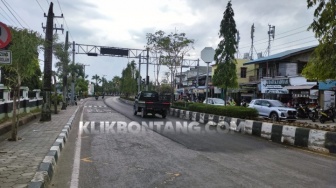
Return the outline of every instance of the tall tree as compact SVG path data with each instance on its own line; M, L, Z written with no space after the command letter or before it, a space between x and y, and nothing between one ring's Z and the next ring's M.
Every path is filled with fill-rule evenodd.
M136 70L134 61L130 62L132 63L128 63L127 67L122 71L121 84L121 92L127 97L132 94L135 94L137 90L137 85L136 78L138 74L138 71Z
M42 40L40 35L36 32L25 29L11 28L12 40L11 44L9 48L12 52L12 64L3 66L5 71L11 75L9 77L5 77L7 83L13 92L13 110L12 127L11 136L10 140L14 141L18 141L18 137L17 130L18 132L19 115L19 111L16 110L21 108L19 107L20 101L20 88L22 81L28 80L33 77L36 72L39 72L38 51L38 47L43 44L43 40Z
M310 8L316 7L314 14L314 19L310 26L309 26L308 30L312 30L315 32L315 36L318 40L319 44L312 54L309 60L307 65L304 69L302 73L306 78L322 80L323 81L329 79L336 79L336 30L336 0L307 0L307 7Z
M69 67L70 60L69 51L68 53L69 46L67 42L68 40L68 31L66 34L66 41L65 43L59 42L55 42L54 45L54 54L55 56L59 61L55 63L55 67L57 68L57 73L60 77L62 81L63 85L62 83L63 97L62 110L65 110L67 105L67 100L66 102L68 90L68 76L69 70L68 65ZM55 37L55 41L59 40L57 39L59 38Z
M119 76L114 76L112 80L112 85L113 87L112 92L119 94L120 93L120 89L121 79Z
M236 52L237 46L236 34L237 34L236 24L234 18L234 10L233 12L231 1L229 1L223 16L223 18L220 24L219 37L222 38L217 47L215 51L215 55L214 60L216 61L217 67L214 74L212 81L214 85L224 89L224 99L226 102L227 88L236 88L238 85L237 81L236 66L236 60L234 56Z
M152 46L161 53L158 62L160 65L164 65L168 67L171 73L171 79L175 78L175 75L177 71L177 67L182 65L183 57L187 55L188 51L193 48L194 40L192 39L187 38L185 33L171 33L167 35L163 31L159 30L154 34L147 33L147 44L148 46ZM171 95L172 95L171 99L173 99L174 87L174 82L175 81L171 80Z
M91 79L94 80L95 80L95 86L96 90L95 88L96 92L98 88L98 82L100 79L100 75L99 77L96 73L95 75L93 75Z
M163 42L164 34L165 34L163 31L159 30L160 31L156 31L153 35L152 33L148 33L146 34L147 42L147 49L148 47L153 54L154 54L157 61L156 65L155 63L154 66L154 70L156 71L154 75L155 81L155 85L160 85L159 81L160 69L162 64L160 62L160 57L162 54L164 50L161 44L162 40Z

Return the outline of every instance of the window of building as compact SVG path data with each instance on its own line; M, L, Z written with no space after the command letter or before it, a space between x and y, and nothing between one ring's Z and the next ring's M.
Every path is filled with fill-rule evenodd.
M304 62L298 62L297 65L297 74L300 74L298 75L302 74L302 72L306 63Z
M241 78L246 78L246 76L247 68L245 67L241 67L241 71L240 74Z

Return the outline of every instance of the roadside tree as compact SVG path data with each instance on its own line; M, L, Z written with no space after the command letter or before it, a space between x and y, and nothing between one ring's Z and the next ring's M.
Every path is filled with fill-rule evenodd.
M302 73L306 78L311 79L315 79L319 80L324 81L328 79L336 79L336 42L336 4L335 0L307 0L307 7L310 8L316 7L314 14L314 19L310 26L309 26L308 30L312 30L315 34L315 37L319 40L319 45L315 49Z
M236 24L234 18L234 10L233 12L231 1L229 1L225 11L220 25L219 36L221 39L215 51L215 55L214 60L216 61L217 67L214 74L212 81L214 85L224 89L224 98L225 102L228 98L226 97L228 88L236 88L238 85L237 81L236 66L236 60L234 56L236 52L237 46L236 34L237 34Z
M55 42L53 47L55 56L59 61L55 63L55 67L57 68L57 73L61 79L63 84L62 83L63 97L62 110L65 110L67 105L66 98L67 98L68 84L68 79L69 67L70 59L68 49L69 49L69 45L66 43L58 42L60 43ZM55 36L55 40L53 41L57 41L58 39L56 34ZM65 36L68 37L68 35Z
M13 141L17 141L19 139L18 134L19 115L20 103L20 87L23 81L31 79L36 73L40 73L40 69L39 65L38 58L39 47L43 44L43 40L37 32L25 29L14 28L10 28L12 37L12 41L8 50L12 51L12 64L3 66L3 68L10 76L5 76L6 85L8 85L13 93L13 109L12 126L11 137L9 140Z
M187 38L185 33L171 33L166 35L164 31L159 30L153 34L147 33L147 45L158 52L160 55L158 62L158 64L167 66L169 68L172 79L174 78L177 71L177 67L182 64L183 57L187 55L188 51L193 49L194 40ZM171 80L171 95L173 100L174 86L174 82L175 81Z
M125 96L126 98L133 94L135 94L137 90L137 84L136 79L139 73L137 69L136 71L135 62L133 61L129 63L128 63L126 68L122 70L121 85L121 91Z

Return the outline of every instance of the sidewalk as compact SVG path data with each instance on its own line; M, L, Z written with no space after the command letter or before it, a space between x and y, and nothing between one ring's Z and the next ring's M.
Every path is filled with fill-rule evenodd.
M78 106L68 106L66 110L62 110L57 114L52 114L52 120L49 122L39 122L39 118L23 126L19 127L18 136L22 138L22 140L15 142L10 142L6 140L10 135L10 132L0 136L0 188L7 188L11 187L16 188L27 187L36 175L38 171L41 171L42 165L45 161L47 155L49 155L52 149L62 135L65 135L64 140L60 145L59 150L54 152L56 155L56 159L67 137L67 131L70 131L71 124L75 114L77 111L80 104L82 104L83 100L78 103ZM66 135L62 132L66 131Z

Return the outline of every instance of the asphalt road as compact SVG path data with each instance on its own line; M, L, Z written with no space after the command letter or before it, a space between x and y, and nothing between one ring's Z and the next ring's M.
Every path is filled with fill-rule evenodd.
M90 187L239 187L334 187L336 183L336 158L278 144L255 137L213 128L168 116L164 120L160 116L143 118L133 115L132 106L122 103L115 97L106 98L105 103L101 99L97 101L93 98L84 103L82 118L78 115L75 121L77 125L71 132L69 140L62 154L53 179L50 187ZM83 125L80 133L79 125Z

